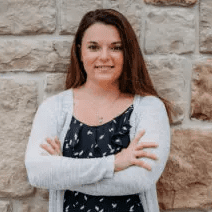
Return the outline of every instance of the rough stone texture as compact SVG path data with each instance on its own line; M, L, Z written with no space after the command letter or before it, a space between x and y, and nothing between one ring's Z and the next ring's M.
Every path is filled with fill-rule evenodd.
M212 53L212 1L210 0L201 0L200 3L200 20L199 24L200 32L200 52L205 53Z
M21 0L0 0L0 34L13 34L20 35L27 34L32 34L51 33L55 31L56 25L56 7L55 0L41 0L43 1L35 0L29 0L25 1Z
M210 59L210 60L198 62L194 65L193 73L192 78L192 88L191 107L191 118L195 118L201 120L212 120L212 59Z
M57 54L62 58L69 58L70 56L71 49L73 40L73 37L71 37L69 41L54 41L54 48Z
M75 34L77 30L79 23L85 13L96 9L102 8L102 0L91 0L87 1L83 0L73 0L65 1L67 0L62 0L61 5L61 10L60 29L60 34Z
M141 18L143 10L142 6L141 8L141 4L140 0L121 0L123 1L117 0L107 0L106 3L107 8L114 9L122 13L128 20L132 26L138 38L140 38L141 34Z
M34 197L31 197L22 201L22 208L21 212L48 212L48 202L49 198L48 197L49 195L48 190L44 189L36 189L36 192Z
M26 84L20 84L11 79L0 79L0 127L0 174L1 178L0 183L0 197L23 197L28 196L33 194L34 188L29 185L27 178L25 166L24 161L26 146L28 142L28 138L31 130L31 126L34 115L37 108L37 91L36 86L33 82Z
M124 14L132 25L138 38L142 38L141 33L145 34L144 47L145 53L154 55L147 55L148 68L155 87L159 94L173 103L178 110L178 114L174 120L177 125L185 119L182 126L195 126L199 129L200 122L193 119L188 121L188 114L185 114L190 103L189 95L190 89L190 72L191 68L185 65L199 53L193 54L195 47L195 16L200 16L200 53L212 53L212 15L212 5L211 0L144 0L146 4L139 0L93 0L89 1L81 0L42 0L0 0L0 35L16 35L14 36L1 36L0 43L0 77L11 76L15 78L16 72L26 72L22 75L37 77L40 84L40 101L44 95L52 95L64 89L66 67L69 62L72 36L61 36L54 38L59 34L75 34L79 22L84 14L88 11L99 8L113 8ZM21 84L16 81L0 78L0 208L0 212L48 212L48 190L31 187L28 182L24 162L24 157L32 122L37 106L37 86L33 84ZM166 169L158 183L158 196L161 212L198 212L203 211L212 212L212 184L212 130L196 130L174 129L171 152ZM191 117L202 120L211 120L212 114L211 110L212 100L212 61L196 61L193 68L191 106ZM178 54L191 53L187 58L176 56L158 56L157 53L162 54L174 53ZM55 34L45 36L27 36L34 34L49 34L54 32L58 28ZM200 1L200 12L191 6ZM187 8L172 7L171 5L187 6ZM170 7L156 7L147 4L163 6L169 5ZM141 26L144 17L146 21L145 27ZM204 126L210 128L210 123L204 122ZM45 75L47 80L42 81ZM45 72L44 74L33 72Z
M34 40L24 40L26 41L18 40L8 40L2 41L1 39L0 44L0 72L15 71L27 71L60 72L65 72L67 67L66 67L69 61L70 50L71 46L71 42L65 41L56 41ZM61 49L65 46L64 50Z
M10 212L12 208L12 206L10 202L11 201L0 201L0 212Z
M65 89L65 86L66 74L60 73L56 73L58 74L47 74L46 84L45 88L45 92L52 93L59 92Z
M147 58L146 61L148 71L155 87L155 88L161 96L169 101L173 104L173 109L177 112L176 116L173 116L173 119L174 123L179 123L183 120L184 116L184 112L186 103L183 98L184 94L185 96L186 89L188 86L186 76L186 71L187 71L185 67L186 59L183 58L178 56L171 56L169 57L155 57Z
M147 54L166 53L174 53L178 54L189 53L194 52L195 46L195 20L194 11L190 9L184 8L150 8L147 10L147 14L145 30L145 44L144 49Z
M171 150L168 162L164 172L161 177L157 185L158 191L158 196L159 202L161 209L172 209L183 208L204 209L208 210L212 208L212 144L212 134L211 130L187 129L174 129L172 135L172 141Z
M156 5L174 5L185 6L189 6L194 4L197 3L197 0L144 0L145 3Z

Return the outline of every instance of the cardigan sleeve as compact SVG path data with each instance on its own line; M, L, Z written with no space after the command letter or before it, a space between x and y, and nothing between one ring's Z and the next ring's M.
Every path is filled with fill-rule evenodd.
M29 182L32 186L49 189L60 190L70 189L70 190L83 184L89 184L94 183L104 178L111 178L114 173L114 155L102 158L86 159L79 159L71 158L60 156L52 156L39 146L44 142L47 137L54 138L57 134L57 121L60 115L59 110L59 104L57 98L54 96L44 101L39 107L36 113L34 118L30 136L25 156L25 165L27 172Z
M110 179L104 179L100 181L93 184L82 185L82 186L75 189L77 191L92 195L107 195L105 196L114 195L127 195L139 193L148 190L154 184L156 184L164 169L167 161L170 149L170 127L168 118L166 110L164 105L162 101L158 98L150 96L144 98L140 102L139 108L140 120L138 126L136 126L136 134L141 130L145 129L145 133L139 142L155 142L160 145L156 148L147 148L144 150L156 154L159 160L154 160L147 158L140 158L140 159L151 166L152 170L150 171L140 167L136 166L132 166L124 170L119 172L115 172L114 176Z

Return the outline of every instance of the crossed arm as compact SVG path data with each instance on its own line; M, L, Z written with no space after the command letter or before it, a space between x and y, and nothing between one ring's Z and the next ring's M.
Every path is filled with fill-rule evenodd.
M158 147L145 149L146 152L157 155L158 160L153 160L147 157L142 157L138 159L143 164L147 164L151 166L151 171L149 171L136 165L132 165L127 168L117 172L114 172L115 156L113 155L107 157L95 159L76 159L59 156L41 156L37 153L38 160L34 159L36 155L30 157L30 153L32 153L33 147L39 152L42 148L39 145L36 139L41 140L54 135L50 134L44 133L42 139L35 136L36 132L36 126L39 121L39 111L36 115L33 126L26 156L26 165L30 183L38 187L43 187L51 189L65 190L66 189L73 190L93 195L125 195L138 193L147 189L158 180L165 166L168 157L170 144L170 132L168 120L164 105L161 101L153 97L152 99L147 100L148 107L140 108L144 110L142 118L136 131L145 130L143 137L139 140L139 144L147 142L146 143L154 141L158 143ZM36 174L36 169L43 169ZM43 128L39 130L43 132Z

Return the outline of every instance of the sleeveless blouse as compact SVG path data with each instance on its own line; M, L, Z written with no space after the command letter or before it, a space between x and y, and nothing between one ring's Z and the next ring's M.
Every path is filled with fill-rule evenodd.
M112 120L102 125L98 126L89 126L77 120L73 115L69 128L65 137L63 148L63 157L82 158L93 158L104 157L112 154L116 154L122 150L122 148L127 148L130 142L129 134L131 126L129 121L131 114L133 110L133 104L120 115L116 117ZM64 194L63 212L131 212L144 212L142 205L140 201L139 194L128 195L120 196L94 196L75 191L66 190Z

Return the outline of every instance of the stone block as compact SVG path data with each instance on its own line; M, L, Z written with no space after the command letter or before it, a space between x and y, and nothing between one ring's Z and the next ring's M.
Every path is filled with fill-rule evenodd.
M191 118L195 118L201 120L207 120L211 121L212 119L212 59L208 59L208 60L197 61L195 65L194 65L192 77L192 86L191 105Z
M61 73L57 73L55 74L47 74L45 89L45 92L52 93L59 92L65 89L66 74Z
M195 4L196 2L197 4L197 0L144 0L145 3L150 4L163 6L164 5L171 5L186 6L190 6Z
M22 40L4 40L0 41L0 72L15 71L26 71L33 72L31 71L44 72L66 72L67 68L67 64L69 63L69 58L71 45L71 41L56 41L34 40L28 39L24 41ZM64 51L61 49L64 48Z
M54 41L54 46L53 46L57 54L62 58L70 58L70 54L73 40L73 36L69 41Z
M20 0L14 0L10 1L0 0L0 34L9 35L20 35L31 34L52 33L56 30L56 5L55 0L46 0L38 1L30 0L26 1Z
M60 34L75 34L77 30L79 23L84 15L86 13L92 10L102 8L102 1L104 0L91 0L87 1L81 0L73 0L65 1L67 0L62 0L61 2L61 6L60 11L61 9L60 26Z
M200 52L205 53L212 53L212 1L210 0L201 0L200 3L200 10L199 25L200 43Z
M165 170L162 175L157 185L158 191L158 196L159 202L161 209L178 209L183 208L208 210L212 205L212 145L212 134L211 130L189 129L173 129L172 134L171 150L170 154Z
M105 2L107 8L114 9L120 12L125 16L132 26L135 32L138 39L140 38L141 34L141 26L142 28L141 18L143 10L140 0L121 0L123 1L117 0L107 0L106 3Z
M179 123L183 121L185 111L186 101L183 97L185 94L188 86L189 86L187 81L186 71L188 71L186 68L186 59L178 56L160 57L156 57L146 58L147 69L148 69L151 78L154 86L159 95L164 98L171 102L173 104L173 108L176 112L177 113L174 117L174 113L173 115L173 119L174 123Z
M16 198L28 196L32 195L35 189L28 183L24 160L26 148L31 130L32 121L38 106L37 101L37 86L32 82L28 82L28 84L22 84L18 83L11 79L2 79L1 77L0 82L0 127L0 174L1 178L0 183L0 197L7 197Z
M193 10L186 8L148 8L147 13L145 29L145 38L144 47L145 53L150 54L165 54L172 53L181 54L194 52L195 46L195 14Z
M36 192L34 197L26 198L21 201L22 203L22 210L20 211L27 212L48 212L49 198L49 194L48 190L44 189L42 189L38 188L37 190L36 188Z
M0 212L10 212L12 208L11 202L9 201L1 200L0 203Z

